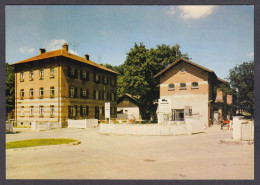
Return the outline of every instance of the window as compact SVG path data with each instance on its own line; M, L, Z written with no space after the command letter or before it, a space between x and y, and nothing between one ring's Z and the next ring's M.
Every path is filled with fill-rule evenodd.
M87 77L86 71L83 71L82 74L82 78L84 79L88 78Z
M42 105L40 105L39 109L39 113L40 117L43 117L44 110L44 106Z
M68 108L69 113L69 117L72 117L77 115L77 105L72 106L74 105L69 106L69 110Z
M54 87L50 87L50 98L54 98L54 95L55 91Z
M171 120L174 121L184 121L184 109L172 109Z
M24 99L24 89L21 89L20 94L20 99Z
M95 76L95 81L98 82L99 80L99 75L97 73Z
M42 98L43 98L44 94L44 88L40 88L40 89L39 93L40 91L39 97Z
M111 79L111 85L115 86L113 85L115 85L115 81L117 81L115 79Z
M107 77L105 75L104 80L104 84L107 84Z
M198 82L192 82L192 88L194 89L198 89Z
M83 89L82 92L83 97L86 97L87 95L86 91L87 93L86 89Z
M180 90L186 90L186 83L180 83Z
M70 87L70 97L74 97L75 95L75 91L74 87Z
M40 69L40 79L44 79L44 69Z
M54 74L55 72L54 67L51 67L50 70L50 78L54 78Z
M98 100L99 98L99 91L96 91L95 94L95 99Z
M81 106L81 116L85 116L88 115L88 106Z
M185 68L181 68L181 72L185 72Z
M114 101L114 93L111 93L111 101Z
M50 117L53 118L54 116L54 105L50 105Z
M35 91L31 88L29 92L30 94L30 99L33 99L34 92Z
M24 80L24 72L21 72L20 75L20 81L23 82Z
M21 106L21 116L24 116L24 106Z
M32 81L34 76L34 73L32 69L29 74L29 80Z
M75 75L75 69L72 69L71 67L70 72L71 76L74 77Z
M170 91L175 89L175 85L173 84L169 84L168 87L169 92Z
M30 115L28 116L33 117L34 109L34 107L32 106L30 106Z

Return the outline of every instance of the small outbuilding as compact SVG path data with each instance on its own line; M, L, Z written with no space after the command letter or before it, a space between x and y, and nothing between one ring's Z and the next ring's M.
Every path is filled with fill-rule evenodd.
M140 104L136 98L129 94L125 94L118 98L117 103L117 118L120 119L127 119L125 120L134 119L143 119L141 118L140 109Z

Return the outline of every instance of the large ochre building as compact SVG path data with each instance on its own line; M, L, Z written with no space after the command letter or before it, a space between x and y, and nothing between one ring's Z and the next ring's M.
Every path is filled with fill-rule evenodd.
M83 58L68 52L68 44L64 44L62 48L63 49L46 52L46 49L40 49L40 54L36 56L13 64L15 71L15 120L17 125L30 125L32 121L42 122L61 122L63 127L67 125L67 119L91 119L95 118L100 120L104 118L105 111L104 108L104 102L110 102L110 110L111 118L115 118L117 110L116 93L116 86L117 72L107 68L90 60L88 54Z

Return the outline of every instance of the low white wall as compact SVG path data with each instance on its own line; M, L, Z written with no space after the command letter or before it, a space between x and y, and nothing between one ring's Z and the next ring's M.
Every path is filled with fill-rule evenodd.
M50 130L56 128L61 128L61 122L46 122L42 123L34 121L32 122L31 123L31 130L35 131L46 130Z
M69 118L68 123L68 128L93 128L98 126L98 120L96 119L92 119L76 120L70 120Z
M243 119L242 118L244 117L238 116L234 116L233 119L233 139L236 140L254 140L254 122Z
M6 132L7 133L13 132L13 123L11 122L6 122L6 130L5 128Z
M187 134L187 129L186 124L176 125L169 126L169 125L148 124L147 124L100 124L100 133L105 134L120 134L139 135L183 135Z

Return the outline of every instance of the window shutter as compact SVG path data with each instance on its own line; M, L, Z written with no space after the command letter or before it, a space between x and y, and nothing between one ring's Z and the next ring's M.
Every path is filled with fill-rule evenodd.
M102 84L104 84L104 76L102 76Z
M95 79L96 72L94 70L93 75L93 81L96 82L96 77Z
M69 86L69 97L71 97L71 86Z
M77 78L78 76L78 70L76 69L74 69L74 76L75 74L74 78Z
M83 109L81 104L80 109L80 116L83 116Z
M93 99L95 99L96 93L95 89L94 91L93 95Z
M99 94L99 100L101 100L101 95L102 95L100 90L98 96Z
M88 115L89 109L88 105L87 107L86 105L86 115Z
M98 83L99 82L100 84L101 80L101 75L99 75Z
M82 75L83 71L81 69L80 71L80 78L82 81Z
M86 79L88 82L89 78L89 71L87 71L86 74Z
M80 96L82 99L83 95L83 90L84 89L80 88Z
M77 88L73 88L75 89L74 97L77 97Z
M68 77L71 77L71 69L72 68L68 67Z
M89 98L89 89L87 89L86 92L86 98Z
M68 116L70 117L71 114L70 109L70 105L68 105Z
M77 116L77 105L75 105L75 116Z

